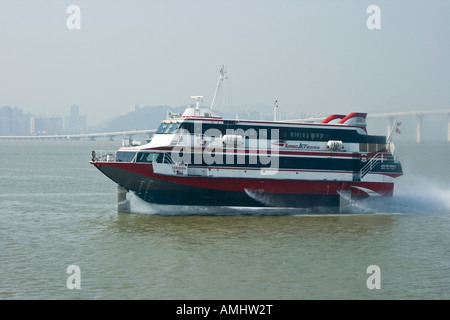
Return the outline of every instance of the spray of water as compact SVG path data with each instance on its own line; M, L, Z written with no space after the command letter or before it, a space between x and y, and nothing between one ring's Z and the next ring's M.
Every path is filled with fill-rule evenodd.
M405 176L395 185L395 192L393 197L370 197L364 200L352 201L345 212L348 214L372 214L385 213L389 214L400 213L450 213L450 188L438 184L422 176ZM141 214L174 215L298 215L321 214L337 214L340 212L335 208L320 207L310 208L266 207L232 207L198 206L160 205L147 203L135 195L130 191L127 196L128 199L123 211ZM263 193L247 191L249 196L267 206L276 206L272 199L265 197Z
M374 213L450 213L450 189L426 178L422 176L404 176L395 186L394 197L371 197L364 200L352 203L351 212Z
M292 208L255 207L231 207L209 206L192 206L188 205L184 206L180 205L165 205L151 204L144 201L131 192L127 193L127 200L128 204L120 207L124 208L128 208L128 210L123 210L120 212L128 212L140 214L161 215L292 215L307 213L306 209Z

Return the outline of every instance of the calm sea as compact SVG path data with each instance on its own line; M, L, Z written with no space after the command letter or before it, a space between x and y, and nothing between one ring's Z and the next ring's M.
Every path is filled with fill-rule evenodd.
M131 213L118 213L116 206L116 185L88 163L92 149L117 149L119 142L57 142L9 142L0 142L0 299L296 299L450 299L450 143L396 145L406 175L399 179L393 199L364 201L354 206L349 214L323 211L270 209L164 207L150 206L131 196ZM380 284L380 288L368 289L368 282ZM379 271L367 273L369 266L377 266ZM80 288L69 289L68 283L79 284ZM78 271L71 271L70 266L79 267Z

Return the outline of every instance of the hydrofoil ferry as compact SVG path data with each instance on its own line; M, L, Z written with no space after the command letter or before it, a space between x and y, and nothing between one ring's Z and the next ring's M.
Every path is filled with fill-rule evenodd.
M333 114L319 122L270 121L225 119L215 114L212 108L201 107L203 96L193 96L197 105L187 108L182 115L172 114L164 119L149 143L142 145L125 144L115 152L92 151L90 163L118 185L122 201L127 191L150 203L170 205L220 206L278 207L306 208L327 206L344 208L351 201L375 196L392 197L394 190L394 180L403 174L401 165L395 154L394 145L386 136L372 135L367 132L366 113L356 112L345 115Z

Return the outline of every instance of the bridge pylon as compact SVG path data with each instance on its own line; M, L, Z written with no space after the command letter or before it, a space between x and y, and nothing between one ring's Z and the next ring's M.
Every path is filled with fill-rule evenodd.
M417 129L416 138L416 142L420 144L421 142L422 144L422 127L423 119L424 115L416 115L417 123L416 131Z
M447 114L448 120L448 135L447 142L450 143L450 113Z

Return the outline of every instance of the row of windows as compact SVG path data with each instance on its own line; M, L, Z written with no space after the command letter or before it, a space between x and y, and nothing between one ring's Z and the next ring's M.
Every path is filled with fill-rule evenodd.
M182 123L181 127L190 133L203 134L209 130L213 129L216 131L208 131L211 132L216 132L222 135L232 135L236 134L257 139L301 140L320 141L327 141L331 139L332 135L342 137L346 140L359 137L359 134L354 130L332 130L332 131L325 129L316 129L312 130L307 128L282 128L284 127L271 128L260 126L243 126L233 125L233 126L222 124L202 124L186 123ZM339 140L343 140L340 137Z
M180 154L178 160L183 159L185 164L192 164L211 167L220 166L230 167L235 166L242 166L250 168L265 168L274 167L282 169L299 169L322 170L327 170L331 169L335 170L356 171L360 170L360 163L359 159L341 159L319 158L306 158L284 157L260 157L254 156L250 157L249 155L244 156L240 155L229 156L218 155L217 157L212 154L210 158L206 158L205 155L197 158L198 155L190 154L187 158ZM144 162L149 163L153 162L162 163L174 163L170 153L151 153L139 152L136 158L136 162Z
M322 141L329 140L328 136L329 135L324 133L308 132L310 131L306 132L291 131L290 133L289 131L289 138L293 139L294 140L298 139L305 140L309 140Z
M156 132L158 134L168 134L173 133L178 129L180 128L180 123L164 123L163 121Z
M157 153L146 153L140 152L137 154L136 161L137 162L146 162L150 163L156 160L158 155Z
M262 126L247 126L231 124L214 124L204 123L184 122L182 123L162 123L156 133L163 134L181 132L181 129L192 134L202 135L209 130L210 133L215 133L223 135L230 134L239 134L258 139L300 140L307 141L317 141L340 140L344 142L354 142L358 143L362 142L367 143L384 144L386 140L385 136L361 135L355 130L330 129L310 128L288 128L282 127L274 128L270 128Z
M384 150L386 148L386 144L384 143L361 143L359 144L360 148L360 152L376 152Z
M285 157L279 157L280 166L284 168L312 168L319 167L334 168L335 163L331 163L330 161L341 161L337 163L342 163L342 159L340 159L305 158ZM138 152L137 157L135 152L128 152L118 151L116 155L116 160L120 162L131 162L136 157L135 162L142 162L151 163L155 161L159 163L173 163L169 153ZM227 155L225 156L219 155L224 158L221 163L227 162L233 164L245 164L265 167L265 164L260 162L259 157L255 156L250 157L249 155ZM375 152L383 150L385 148L385 144L374 144L360 143L360 152ZM196 163L193 152L189 157L190 157L189 163ZM181 151L177 156L181 159L186 159ZM212 152L209 156L213 159L216 155ZM345 161L355 161L350 158ZM216 162L220 161L218 157ZM316 164L312 164L313 161Z

